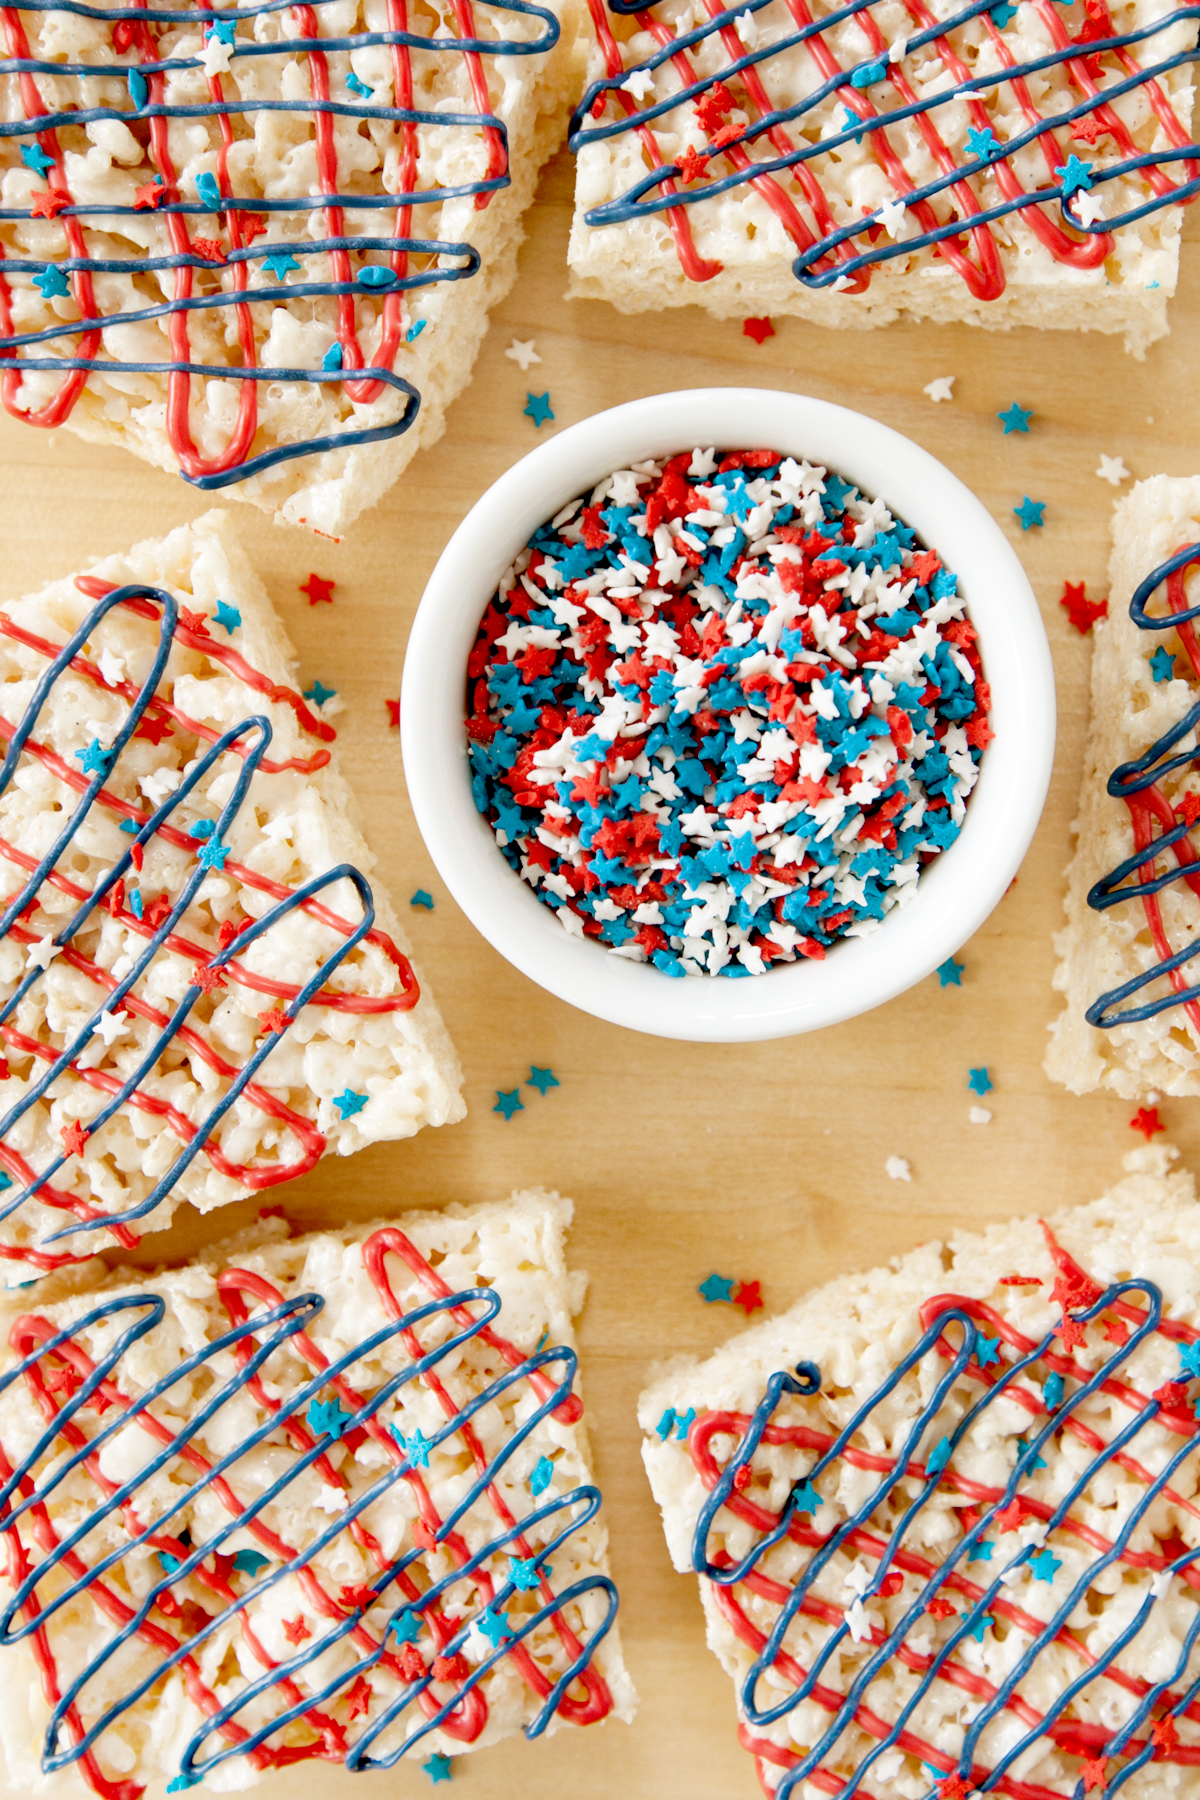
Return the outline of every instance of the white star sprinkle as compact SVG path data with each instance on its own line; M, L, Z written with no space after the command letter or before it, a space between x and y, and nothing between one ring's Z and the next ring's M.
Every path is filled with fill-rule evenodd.
M1158 1572L1153 1578L1150 1584L1151 1595L1156 1599L1165 1598L1169 1590L1173 1577L1173 1572L1167 1568Z
M214 36L205 43L200 53L200 59L206 75L211 79L217 75L228 72L235 47Z
M992 1120L993 1114L989 1109L978 1106L972 1106L969 1110L969 1122L976 1125L988 1125Z
M870 1635L871 1627L861 1600L857 1598L846 1612L846 1621L852 1640L857 1643L867 1640Z
M315 1503L320 1510L334 1516L348 1508L348 1500L344 1491L329 1484L322 1484Z
M925 386L923 391L933 403L953 400L953 387L956 377L950 376L935 379Z
M893 64L901 62L907 50L907 39L904 35L894 41L890 47L888 55L888 61Z
M125 664L123 659L115 655L112 651L105 649L98 656L98 665L102 678L107 686L111 688L116 687L125 677Z
M879 207L876 215L878 222L884 226L891 238L897 239L906 225L907 213L905 202L897 197Z
M758 40L758 25L753 13L748 9L734 19L735 25L744 43L750 48L756 47Z
M1110 457L1101 453L1100 465L1095 472L1097 476L1115 487L1119 487L1121 483L1130 478L1130 471L1126 468L1122 456Z
M837 277L835 281L831 284L830 291L835 292L842 292L852 287L851 279L847 276L843 274Z
M127 1023L106 1009L101 1012L92 1029L92 1035L101 1035L106 1046L110 1046L128 1030Z
M888 1158L885 1165L885 1169L889 1178L908 1182L912 1181L911 1165L906 1159L893 1155Z
M516 362L522 371L526 371L533 364L540 364L542 359L535 349L535 340L522 341L514 338L510 346L504 353L506 357Z
M872 1571L863 1564L855 1563L845 1575L844 1580L846 1590L853 1595L860 1598L868 1592L874 1579Z
M50 963L59 953L59 948L50 936L46 936L35 943L27 946L26 957L26 968L31 969L36 967L44 971L48 968Z
M636 100L640 102L654 92L654 75L652 71L644 69L634 69L618 87L627 92Z
M1105 217L1103 197L1085 190L1082 190L1073 196L1073 206L1082 223L1089 226Z

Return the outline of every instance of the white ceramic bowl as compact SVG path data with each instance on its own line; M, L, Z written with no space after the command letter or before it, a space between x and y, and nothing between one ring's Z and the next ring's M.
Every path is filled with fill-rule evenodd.
M889 1000L929 974L974 933L1004 893L1034 834L1049 783L1055 738L1055 694L1050 653L1037 605L1020 562L979 500L929 453L882 424L842 407L791 393L741 388L712 388L654 395L593 416L547 440L505 473L467 514L436 565L419 607L407 651L402 694L402 744L408 787L419 827L445 885L478 930L511 963L552 994L602 1019L644 1032L694 1041L750 1041L800 1033L847 1019ZM822 961L802 960L747 979L671 978L653 967L612 956L595 943L569 936L504 859L472 797L465 725L465 665L479 622L504 570L538 527L612 469L714 443L719 448L768 446L828 467L886 502L956 572L979 638L985 677L991 685L993 731L959 838L922 873L915 901L891 912L874 936L839 941Z

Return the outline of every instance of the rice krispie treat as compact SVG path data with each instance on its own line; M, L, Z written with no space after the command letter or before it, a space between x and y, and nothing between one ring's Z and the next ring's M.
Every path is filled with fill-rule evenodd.
M1054 981L1068 1003L1054 1024L1046 1071L1077 1094L1102 1087L1129 1099L1200 1094L1200 875L1192 836L1200 811L1200 776L1194 767L1200 654L1188 612L1200 604L1200 480L1159 477L1137 484L1116 508L1108 617L1094 625L1091 722L1073 859L1067 872L1066 927L1056 941L1061 960Z
M635 1698L613 1625L617 1604L582 1415L571 1321L587 1281L563 1260L571 1202L529 1191L500 1204L430 1213L287 1241L283 1220L269 1220L182 1270L50 1278L27 1313L8 1306L0 1410L6 1575L0 1577L0 1727L10 1787L28 1794L79 1793L83 1781L110 1800L133 1800L149 1780L222 1791L254 1785L263 1772L315 1757L357 1769L389 1767L404 1755L442 1777L451 1758L509 1737L632 1715Z
M1179 159L1190 146L1192 26L1156 0L1031 0L930 11L918 0L809 6L808 0L753 0L735 17L715 0L665 0L633 19L630 0L589 0L595 36L587 91L572 121L578 168L570 258L573 295L607 299L623 311L697 303L719 318L792 313L829 326L875 326L906 318L1121 332L1136 355L1167 330L1166 304L1176 285L1181 210L1173 201L1195 166Z
M372 865L350 790L332 760L330 710L296 691L296 659L268 598L218 512L0 610L0 731L8 751L0 776L0 857L5 889L0 931L0 1282L16 1282L166 1226L181 1198L205 1211L306 1172L326 1151L349 1152L463 1116L460 1070L435 1005L421 991L390 903L365 880Z
M336 535L388 488L418 448L441 435L446 407L467 381L493 305L508 291L539 164L561 138L568 105L582 80L572 0L336 0L291 8L262 0L230 10L170 4L143 18L118 5L59 11L52 4L6 13L5 127L0 139L0 350L7 358L2 401L13 416L127 448L205 488L224 487L281 518Z
M1174 1149L1146 1148L1125 1159L1129 1175L1101 1200L1043 1221L1030 1217L925 1245L883 1269L843 1277L805 1296L786 1314L739 1335L705 1362L681 1358L661 1371L639 1401L645 1460L675 1567L699 1573L710 1647L736 1683L740 1736L769 1795L961 1800L976 1790L1035 1800L1122 1793L1134 1800L1200 1794L1200 1705L1197 1700L1200 1573L1195 1410L1200 1362L1200 1213L1191 1176L1170 1172Z

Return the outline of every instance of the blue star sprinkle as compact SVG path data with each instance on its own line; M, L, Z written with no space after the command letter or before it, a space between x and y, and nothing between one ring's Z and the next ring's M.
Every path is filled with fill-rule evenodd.
M966 1627L966 1635L970 1636L978 1643L982 1643L983 1637L989 1626L992 1626L995 1622L991 1614L985 1614L970 1625Z
M994 1547L990 1541L980 1540L973 1545L968 1554L968 1562L990 1562L992 1559Z
M855 132L855 143L862 143L862 119L856 111L846 106L844 112L843 130L850 130Z
M334 1097L333 1104L337 1108L341 1119L346 1120L361 1111L367 1105L369 1096L352 1091L347 1088L339 1095Z
M529 1478L530 1489L536 1499L546 1490L554 1476L554 1463L547 1457L543 1455L535 1466Z
M699 1287L698 1291L707 1303L730 1302L735 1283L733 1279L726 1279L713 1272Z
M215 829L215 822L202 819L195 822L190 829L190 835L194 841L202 841L211 837Z
M343 365L343 351L340 342L335 341L327 350L322 359L322 369L327 372L333 372L341 369Z
M660 1442L665 1442L674 1429L677 1417L674 1408L665 1410L655 1428Z
M287 249L280 249L263 259L263 268L270 273L277 282L284 282L289 274L300 270L301 264Z
M871 85L882 81L885 77L887 69L887 57L882 57L871 63L862 66L854 71L851 77L852 86L860 90L864 90Z
M336 1397L328 1403L316 1400L310 1403L306 1416L310 1430L318 1439L327 1435L339 1440L348 1426L352 1423L355 1415L342 1407L340 1399Z
M979 1096L985 1095L993 1089L993 1084L986 1066L977 1068L972 1067L969 1072L968 1088Z
M239 610L223 600L219 600L213 616L214 623L220 624L229 635L242 624L242 618Z
M513 1634L505 1614L496 1612L489 1605L479 1616L476 1622L480 1631L495 1648L506 1638Z
M1047 1379L1044 1385L1044 1397L1047 1405L1052 1411L1060 1405L1065 1391L1065 1382L1063 1377L1055 1371Z
M358 77L352 70L346 77L346 86L359 97L369 99L373 97L373 90Z
M235 21L231 19L220 19L210 22L205 31L205 38L207 42L217 41L232 46L235 42Z
M422 1766L434 1784L452 1779L451 1760L447 1755L440 1753L434 1753Z
M793 1488L792 1495L795 1511L814 1515L817 1508L823 1505L823 1500L809 1479L805 1477Z
M940 1475L949 1462L952 1451L951 1439L947 1436L943 1436L939 1442L930 1453L926 1461L927 1476L931 1477Z
M1185 1380L1200 1377L1200 1341L1182 1344L1180 1348L1181 1366L1180 1379Z
M212 173L206 171L199 174L196 179L196 189L199 200L210 212L220 211L222 204L222 197L218 181Z
M510 1121L516 1112L524 1109L518 1088L507 1092L496 1090L497 1098L496 1105L491 1109L495 1113L502 1113L506 1121Z
M149 86L145 77L137 68L130 68L127 73L127 83L135 111L139 112L146 106L149 96Z
M19 149L23 165L43 177L54 167L54 159L39 146L22 144Z
M1017 7L1011 4L1004 3L991 8L990 16L997 29L1004 30L1016 15Z
M410 901L410 906L428 911L434 910L434 899L426 890L418 889L413 895Z
M678 1441L686 1442L692 1425L697 1415L695 1408L689 1408L686 1414L678 1417L675 1434Z
M521 1591L531 1591L537 1588L541 1577L535 1560L511 1557L509 1563L509 1576L514 1586ZM548 1569L543 1572L548 1576L553 1571Z
M399 278L394 271L384 265L376 264L362 266L356 278L359 284L370 289L383 290L396 286Z
M1000 1341L981 1336L976 1338L975 1354L976 1360L980 1367L986 1368L1000 1361Z
M532 419L533 423L538 427L547 422L553 421L555 416L551 409L549 391L539 396L527 392L527 403L523 410L524 414Z
M1000 147L994 133L990 128L984 129L970 127L967 134L970 155L985 162L993 161L1000 153Z
M1077 155L1072 153L1067 163L1058 170L1064 198L1069 198L1079 191L1091 188L1093 176L1091 165L1079 159Z
M1007 411L1001 412L997 415L1004 428L1004 435L1015 433L1029 433L1029 421L1033 415L1032 409L1023 409L1015 400Z
M237 1552L234 1558L234 1569L247 1575L254 1579L263 1570L269 1566L269 1559L261 1553L250 1549L244 1549Z
M110 758L102 749L97 738L93 737L86 747L73 753L75 758L81 762L84 772L90 775L99 775L104 773L109 765Z
M330 687L326 687L319 679L314 679L312 686L304 692L304 697L319 707L324 705L330 699L335 697L336 691Z
M214 835L202 845L197 855L197 860L200 866L206 869L223 870L230 848Z
M405 334L406 342L413 343L421 334L425 328L428 320L420 319L413 323L408 329Z
M398 1432L393 1431L403 1454L412 1466L425 1468L429 1467L429 1453L432 1446L419 1427L406 1439Z
M158 1560L166 1574L174 1576L182 1566L181 1561L169 1553L158 1552Z
M70 287L61 270L52 264L33 274L32 281L39 289L44 299L55 297L67 297L70 293Z
M1158 684L1173 678L1175 657L1169 653L1164 645L1159 645L1149 660L1154 682Z
M535 1087L543 1096L553 1087L559 1087L560 1083L549 1068L542 1069L533 1064L526 1084Z
M179 1775L173 1778L167 1785L166 1792L171 1793L181 1792L200 1784L203 1777L199 1774L186 1771L182 1771Z
M1062 1565L1061 1559L1056 1558L1048 1548L1044 1548L1029 1559L1028 1566L1034 1580L1051 1584Z
M1041 527L1044 522L1045 503L1035 502L1026 495L1020 505L1012 509L1020 521L1024 531L1028 531L1032 527Z
M388 1629L400 1645L417 1643L420 1636L420 1621L417 1615L407 1607L390 1622Z
M1028 1466L1027 1473L1031 1473L1047 1467L1045 1460L1039 1455L1035 1455L1032 1461ZM1023 1457L1030 1449L1027 1440L1019 1438L1017 1442L1017 1446L1019 1457Z
M965 965L957 961L952 956L939 966L936 971L942 988L952 985L956 987L961 986L961 976Z

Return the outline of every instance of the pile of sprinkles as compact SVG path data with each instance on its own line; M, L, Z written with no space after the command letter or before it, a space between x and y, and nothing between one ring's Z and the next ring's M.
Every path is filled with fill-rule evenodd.
M922 867L956 840L988 741L990 696L956 576L887 506L826 469L769 450L695 450L612 473L538 530L499 584L468 661L468 727L475 799L507 860L571 932L671 975L759 975L773 963L821 957L840 937L865 937L914 895Z

